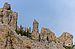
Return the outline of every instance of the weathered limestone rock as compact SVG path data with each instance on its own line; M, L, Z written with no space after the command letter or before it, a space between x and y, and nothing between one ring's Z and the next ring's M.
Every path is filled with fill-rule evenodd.
M17 18L18 14L15 12L14 12L10 15L13 17L10 17L11 20L9 25L13 27L15 28L13 29L18 29L16 28L17 26Z
M33 40L39 40L39 33L33 32L31 36Z
M65 49L62 45L62 44L57 43L59 44L54 43L56 42L53 42L49 43L49 49Z
M11 8L10 4L6 3L5 2L3 9L6 10L10 10Z
M39 23L35 20L34 20L33 24L32 39L25 36L21 36L20 34L18 35L15 31L16 28L18 28L17 30L19 30L19 31L23 29L23 27L21 26L19 27L21 28L17 27L17 13L12 11L10 5L11 4L5 3L3 8L0 9L0 49L66 49L62 46L64 45L68 46L72 45L73 41L73 36L68 33L64 33L58 38L56 38L55 34L47 28L42 28L40 35L39 32L38 27ZM41 40L45 40L43 42L41 41L35 41L38 40L39 40L39 37ZM56 40L60 42L61 43L55 43L54 41ZM28 27L26 30L26 32L30 30ZM32 40L33 38L34 40ZM48 42L49 41L51 42Z
M15 31L17 28L17 18L18 14L17 13L12 11L11 8L10 4L6 3L5 3L3 7L4 8L0 8L0 21L1 23L10 25L10 26L14 27Z
M49 29L48 28L44 28L44 26L41 30L40 36L41 34L41 40L46 41L47 40L48 32L49 34Z
M11 49L11 48L15 48L15 49L21 49L22 47L21 45L23 45L22 42L20 39L18 39L18 37L16 36L16 34L12 27L9 27L8 25L5 24L2 24L0 23L0 49ZM20 48L17 47L20 47ZM20 46L19 46L20 45ZM15 46L16 46L16 47Z
M63 46L59 44L57 45L58 44L51 42L53 43L43 42L45 43L37 41L36 41L29 38L25 36L17 35L15 31L14 32L14 28L8 25L4 24L1 24L0 22L0 49L64 49L64 47Z
M39 23L34 19L33 26L32 37L31 35L32 39L37 40L39 39L39 34L38 27Z
M38 28L39 24L34 18L33 25L33 32L39 32Z
M73 44L73 36L69 33L68 32L64 32L59 38L60 43L66 46L72 46Z
M53 32L49 32L51 33L48 33L48 38L49 42L54 41L55 42L56 41L56 37L54 33Z
M41 30L41 39L45 41L48 40L50 42L55 40L56 38L55 34L47 28L44 28L44 26Z
M3 22L4 24L8 24L9 22L9 12L7 11L3 11L3 15L4 13L3 18Z
M4 9L0 8L0 21L2 24L3 20L3 15L2 10Z

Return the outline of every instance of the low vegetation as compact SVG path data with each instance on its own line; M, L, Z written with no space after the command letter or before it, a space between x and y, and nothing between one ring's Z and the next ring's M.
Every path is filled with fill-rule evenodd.
M17 34L21 34L21 36L24 36L31 37L31 33L27 31L26 33L23 29L23 27L20 27L20 30L16 30Z
M71 46L64 46L65 49L73 49L73 48L75 45Z

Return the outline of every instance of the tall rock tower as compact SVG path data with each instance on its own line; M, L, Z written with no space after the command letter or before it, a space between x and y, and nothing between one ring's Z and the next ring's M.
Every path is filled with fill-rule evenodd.
M33 25L32 35L32 39L37 40L39 39L39 33L38 26L39 24L34 18Z
M34 18L33 25L33 32L40 32L38 30L38 26L39 24Z
M3 7L4 8L0 8L0 23L12 26L16 31L17 25L17 18L18 14L17 13L12 11L11 8L10 4L6 3L5 3Z

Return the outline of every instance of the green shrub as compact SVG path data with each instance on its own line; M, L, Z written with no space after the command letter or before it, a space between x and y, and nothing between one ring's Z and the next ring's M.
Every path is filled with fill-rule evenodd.
M75 45L71 46L64 46L65 49L73 49L73 48Z
M23 30L18 31L16 30L17 35L18 34L22 34L20 35L23 36L31 37L31 33L30 32L26 32Z

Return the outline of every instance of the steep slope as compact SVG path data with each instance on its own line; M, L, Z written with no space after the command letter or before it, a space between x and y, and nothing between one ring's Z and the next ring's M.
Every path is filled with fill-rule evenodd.
M40 42L32 40L25 36L23 36L17 35L13 27L10 26L5 24L0 23L0 49L64 49L62 45L61 44L57 44L53 42L49 43L47 41L43 42Z

